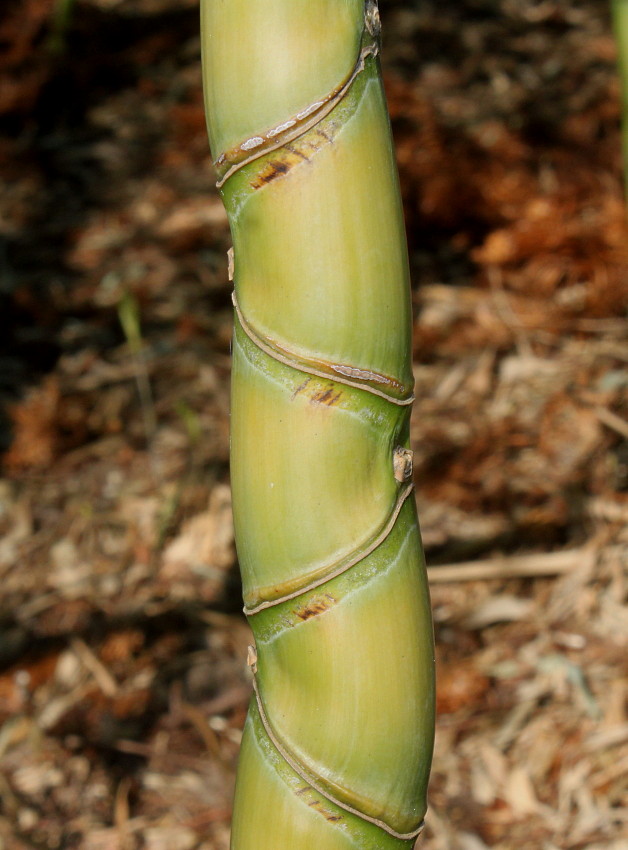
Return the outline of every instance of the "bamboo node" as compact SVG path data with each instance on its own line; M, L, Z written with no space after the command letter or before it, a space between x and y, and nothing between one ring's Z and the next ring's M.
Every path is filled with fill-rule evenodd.
M406 500L414 490L414 483L409 483L398 495L395 505L390 516L378 535L372 539L364 548L358 547L354 552L353 556L332 568L305 584L288 593L272 598L266 598L254 606L245 605L243 611L247 617L253 616L263 610L276 606L300 596L325 584L341 575L363 560L382 544L392 531L403 506Z
M416 840L413 846L413 850L417 850L419 846L419 841L420 839L425 826L425 821L423 820L417 829L417 835Z
M232 294L232 301L240 327L253 344L275 360L306 374L332 380L370 393L399 406L411 406L414 400L412 393L404 398L399 398L385 391L372 386L369 381L385 384L400 392L407 393L409 389L396 380L372 371L326 361L309 359L283 348L264 339L251 327L241 311L235 291Z
M214 166L219 172L216 186L220 189L232 175L245 166L303 136L325 118L346 95L358 75L365 69L367 57L376 57L379 51L378 36L380 30L379 15L376 2L367 0L364 27L371 37L372 42L362 44L356 63L347 78L323 98L309 105L294 116L291 116L280 124L246 140L227 151L223 151L214 161Z
M379 818L373 817L348 804L329 792L319 778L310 774L308 770L283 743L275 732L266 711L256 676L253 676L253 683L254 694L261 723L269 739L281 756L300 778L323 797L336 806L356 816L362 820L375 825L394 838L406 841L417 839L425 825L422 819L417 828L407 833L400 833Z
M411 480L413 472L413 451L400 446L394 448L393 457L393 464L394 476L397 481L403 483Z

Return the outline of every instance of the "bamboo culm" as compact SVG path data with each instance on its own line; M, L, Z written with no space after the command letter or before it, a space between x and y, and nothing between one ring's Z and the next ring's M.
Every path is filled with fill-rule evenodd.
M231 463L234 518L245 605L256 643L248 655L255 689L244 731L237 778L232 829L232 850L402 850L413 845L422 827L433 744L434 712L433 641L428 591L413 490L409 422L413 393L409 275L398 180L379 66L379 16L375 2L361 0L201 0L203 73L210 144L233 239L234 314Z

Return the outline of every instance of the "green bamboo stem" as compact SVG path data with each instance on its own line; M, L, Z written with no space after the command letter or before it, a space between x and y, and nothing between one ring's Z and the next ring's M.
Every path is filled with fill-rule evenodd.
M618 60L622 98L622 158L624 171L625 193L628 201L628 0L612 0L612 8L614 29L618 47Z
M256 689L245 728L238 771L232 831L232 850L400 850L413 844L423 821L433 741L433 647L428 591L412 487L409 419L412 400L411 319L407 257L397 175L377 56L379 24L376 4L367 0L202 0L203 66L209 137L234 243L235 313L232 388L232 482L235 525L245 604L257 645L250 655Z

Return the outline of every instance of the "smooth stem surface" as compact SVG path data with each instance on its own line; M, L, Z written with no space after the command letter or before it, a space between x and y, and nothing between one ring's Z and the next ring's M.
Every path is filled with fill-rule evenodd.
M400 850L413 844L426 809L426 791L433 741L433 650L429 601L407 451L412 386L410 297L404 228L393 149L377 58L378 15L374 3L354 0L202 0L202 26L205 91L211 146L234 241L235 313L232 388L232 480L234 516L245 603L256 640L255 692L242 743L232 830L232 850Z

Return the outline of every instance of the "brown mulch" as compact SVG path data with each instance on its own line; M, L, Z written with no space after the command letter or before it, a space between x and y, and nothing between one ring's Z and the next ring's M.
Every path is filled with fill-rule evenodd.
M197 13L195 0L76 0L67 25L55 18L53 0L22 0L0 22L0 379L2 474L0 481L0 848L79 848L87 850L227 850L234 767L250 690L245 661L249 632L240 610L228 477L230 299L226 255L230 240L207 146L202 101ZM424 850L621 850L628 837L627 607L628 520L628 237L620 165L618 84L607 0L424 0L415 4L384 2L384 69L403 189L414 289L417 399L412 430L418 502L430 572L437 643L439 720Z

